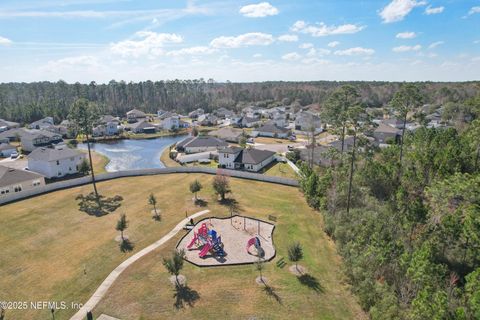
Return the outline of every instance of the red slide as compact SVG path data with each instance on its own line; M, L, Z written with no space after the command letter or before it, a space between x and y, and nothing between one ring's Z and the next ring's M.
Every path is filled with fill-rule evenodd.
M206 243L202 249L199 254L199 257L203 258L212 248L212 245L210 243Z

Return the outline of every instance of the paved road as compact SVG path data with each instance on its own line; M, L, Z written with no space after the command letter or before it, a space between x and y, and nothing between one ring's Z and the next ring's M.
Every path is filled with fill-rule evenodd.
M176 235L190 220L210 212L210 210L203 210L192 215L182 220L166 235L159 240L145 248L127 259L114 269L101 284L90 298L76 314L69 319L72 320L83 320L86 316L87 312L93 310L95 307L105 295L109 289L122 272L139 259L162 245Z

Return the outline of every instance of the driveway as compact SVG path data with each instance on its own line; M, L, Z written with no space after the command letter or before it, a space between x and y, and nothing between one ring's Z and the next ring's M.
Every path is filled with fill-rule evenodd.
M296 142L298 143L284 144L262 144L256 143L252 145L257 149L272 151L272 152L281 153L285 153L289 151L287 146L291 146L295 148L302 147L306 144L304 143L300 143Z
M0 160L0 165L8 167L15 169L23 170L28 166L28 162L27 159L18 159L20 158L15 159L5 158L7 159Z

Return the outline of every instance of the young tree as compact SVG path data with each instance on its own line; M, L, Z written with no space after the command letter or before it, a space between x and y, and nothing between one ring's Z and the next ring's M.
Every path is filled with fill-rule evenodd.
M231 192L229 181L227 177L223 175L216 175L213 180L212 184L215 191L217 195L220 195L222 201L226 200L224 199L226 194Z
M81 174L85 175L89 174L90 170L90 166L87 160L85 159L83 159L79 166L78 170Z
M124 232L128 227L128 222L125 214L121 214L120 218L117 222L116 229L118 231L120 231L121 235L122 242L125 241L124 236Z
M473 147L475 153L474 158L474 172L475 172L480 169L479 167L480 163L480 119L475 119L470 125L467 131L466 137L467 137L469 144L472 145L472 149Z
M200 182L196 179L191 183L190 184L189 189L190 187L190 192L194 194L195 196L195 204L198 200L197 194L203 187Z
M185 255L185 251L183 249L179 251L175 250L174 249L173 255L169 258L163 258L163 264L167 270L170 274L175 276L176 286L179 287L181 286L178 279L178 275L179 275L182 268L183 268L183 264Z
M242 136L240 138L239 143L240 147L245 148L246 148L247 144L247 138L246 136L242 134Z
M99 199L99 195L97 189L94 172L92 164L91 148L89 139L92 133L94 127L98 124L99 116L98 108L96 104L92 103L87 100L82 98L75 101L71 107L69 113L68 118L74 128L76 133L84 135L87 142L88 153L89 157L89 161L91 169L92 181L96 198Z
M399 165L401 169L402 164L403 152L403 148L406 125L408 113L414 110L414 108L418 107L422 104L423 98L417 85L410 83L402 86L398 92L396 92L390 104L398 111L400 116L403 120L403 125L401 137L400 148L400 152Z
M196 126L193 126L192 128L191 135L195 137L198 136L199 132Z
M160 219L160 217L156 208L157 200L153 193L151 193L148 198L148 203L153 206L155 215L155 218L158 222Z
M345 85L335 91L328 99L324 109L323 114L326 120L330 123L336 127L340 129L341 143L341 153L343 156L345 138L347 126L348 117L348 113L349 109L353 107L357 104L359 96L356 88L350 85Z
M298 272L300 272L298 268L298 262L303 259L303 249L301 245L298 242L293 244L288 248L288 256L290 261L295 263L295 267Z

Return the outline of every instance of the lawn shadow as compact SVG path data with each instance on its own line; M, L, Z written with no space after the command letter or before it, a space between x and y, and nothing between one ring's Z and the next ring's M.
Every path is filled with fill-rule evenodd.
M153 214L152 219L158 222L162 221L161 220L161 216L158 214L159 215L154 215Z
M124 239L120 242L119 246L121 251L125 253L128 252L132 251L134 248L134 244L128 239Z
M204 207L208 206L208 201L199 198L199 200L198 198L195 202L195 206L196 205L200 207Z
M318 293L322 293L324 292L324 288L315 277L307 273L297 277L299 281L302 285L304 285Z
M272 298L278 303L283 306L281 297L277 294L275 288L265 283L265 284L262 290L266 293L266 295Z
M200 297L199 293L195 290L191 289L188 285L176 285L174 291L174 293L173 297L175 298L174 308L179 309L183 308L187 305L191 307L193 307L194 304Z
M92 192L85 196L83 195L78 195L75 199L79 201L79 210L84 212L92 216L100 217L108 214L114 211L120 207L123 200L121 196L117 195L113 197L109 198L105 198L105 196L99 195L98 200L93 192Z
M220 205L226 206L229 210L231 213L236 214L240 213L243 209L241 207L239 203L236 199L232 198L225 198L227 199L221 200L219 201Z

